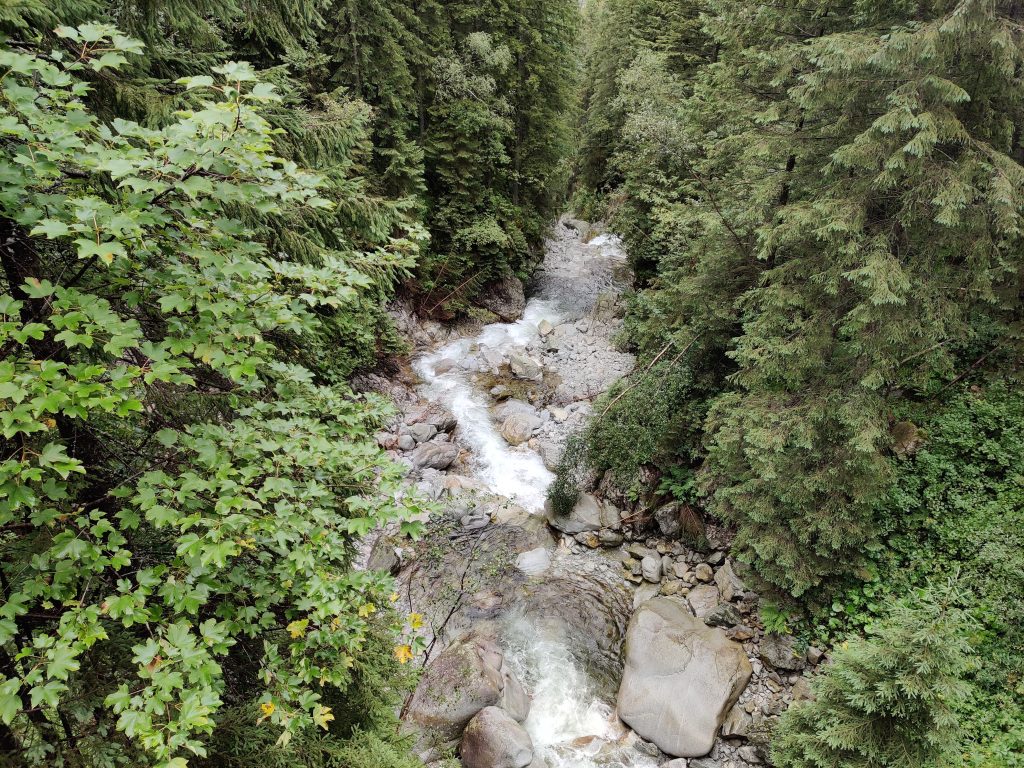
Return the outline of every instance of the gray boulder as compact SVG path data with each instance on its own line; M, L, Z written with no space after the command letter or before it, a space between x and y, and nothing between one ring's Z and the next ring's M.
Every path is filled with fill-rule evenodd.
M573 509L568 516L557 516L549 513L549 520L552 527L571 535L588 531L597 531L603 528L619 527L620 519L617 508L599 500L591 494L581 494Z
M523 352L513 352L510 356L510 367L513 374L516 378L531 380L540 380L543 376L543 372L539 364Z
M657 508L653 514L654 519L657 526L661 533L665 538L672 539L679 537L682 532L682 528L681 505L677 502L671 502Z
M648 556L642 559L641 564L641 572L644 579L649 582L654 583L660 583L662 576L662 562L660 558Z
M405 729L418 734L417 752L422 757L438 754L456 744L470 720L484 708L507 705L512 712L508 716L515 723L515 717L525 718L528 711L528 702L521 685L507 667L500 647L491 638L470 636L452 644L428 665L414 694L405 718Z
M460 756L464 768L527 768L533 762L534 754L532 741L526 730L502 709L491 706L483 709L472 718L465 730L460 748Z
M702 619L708 616L718 607L720 602L718 589L714 585L706 584L701 584L692 588L687 597L688 600L695 616Z
M412 436L416 443L424 443L429 441L437 435L438 431L437 427L431 424L422 422L411 425L407 428L407 433Z
M798 641L794 636L771 633L765 635L760 642L759 650L762 661L777 670L800 671L806 666L806 658L804 653L798 649Z
M533 434L542 424L542 420L534 414L520 413L513 413L504 420L500 431L503 437L510 445L517 446L529 440Z
M412 458L414 467L419 469L426 468L441 470L447 469L456 461L459 455L459 450L457 446L451 443L431 442L420 445L416 450Z
M625 644L625 668L618 694L618 711L620 718L643 738L653 742L666 754L676 757L698 757L708 754L713 746L717 731L751 677L751 666L741 646L727 638L722 630L710 627L688 613L684 605L674 599L661 597L646 602L634 614L630 622Z

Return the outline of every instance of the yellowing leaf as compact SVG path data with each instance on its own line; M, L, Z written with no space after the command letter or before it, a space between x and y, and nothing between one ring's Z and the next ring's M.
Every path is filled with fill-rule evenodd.
M263 702L260 706L260 709L264 717L268 717L272 715L276 708L276 705L272 701Z
M403 645L396 647L394 652L396 657L400 664L405 664L412 660L413 656L412 650L409 645Z
M410 627L414 630L418 630L423 626L424 620L423 616L418 613L413 613L409 615L409 621Z
M329 707L323 706L318 706L313 715L313 719L315 723L325 730L327 731L329 722L335 719Z
M366 617L375 612L377 607L372 603L366 603L360 607L358 613L360 617Z
M302 620L294 621L287 626L287 629L293 639L298 639L304 635L309 622L307 618Z

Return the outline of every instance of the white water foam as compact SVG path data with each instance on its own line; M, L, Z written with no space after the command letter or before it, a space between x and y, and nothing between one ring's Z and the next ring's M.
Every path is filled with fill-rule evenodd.
M480 391L470 381L470 373L461 369L459 364L475 346L486 346L504 353L524 347L539 338L538 325L545 318L554 325L560 320L551 301L530 300L521 319L515 323L487 325L475 339L461 339L417 360L414 367L425 382L425 397L443 404L457 417L459 438L471 450L478 478L485 482L492 492L511 499L530 512L540 512L543 508L547 490L554 478L537 453L526 446L511 447L502 437L493 423L489 409L490 401L488 394ZM452 367L444 373L437 373L438 364L446 361L452 363Z

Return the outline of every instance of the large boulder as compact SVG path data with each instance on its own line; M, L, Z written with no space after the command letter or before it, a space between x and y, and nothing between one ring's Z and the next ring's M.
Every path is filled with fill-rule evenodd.
M603 528L616 527L620 525L620 519L618 511L615 507L598 499L590 494L581 494L573 509L568 516L549 514L549 521L551 526L567 534L573 535L589 531L597 531Z
M698 757L708 754L713 746L717 731L749 680L752 670L741 645L728 639L722 630L710 627L691 615L684 605L671 598L656 598L640 606L631 619L625 642L625 668L618 694L618 715L644 739L654 742L663 752L676 757Z
M406 729L418 734L417 752L425 759L455 745L472 718L485 707L504 707L513 721L526 719L529 708L528 698L522 686L505 664L503 652L493 640L486 637L470 636L452 644L428 665L417 687L405 717Z
M542 420L534 414L520 413L513 413L504 420L500 431L505 440L511 445L516 446L528 441L542 424Z
M497 707L486 707L472 718L465 730L460 748L460 756L464 768L527 768L533 762L534 754L532 741L526 730L503 710Z
M480 305L499 316L503 322L513 322L519 319L526 307L525 291L521 281L509 272L504 275L501 279L491 284L477 300Z
M458 447L452 443L436 442L423 443L418 447L412 457L414 467L418 469L428 468L440 470L444 470L451 466L457 459L460 452Z

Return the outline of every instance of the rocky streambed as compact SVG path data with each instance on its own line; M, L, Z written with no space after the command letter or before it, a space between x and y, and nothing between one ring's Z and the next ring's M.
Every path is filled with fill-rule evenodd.
M586 424L594 399L633 368L633 356L616 349L612 339L621 327L621 295L631 279L619 240L567 217L556 226L527 301L514 280L493 293L487 303L502 323L453 329L405 318L405 330L418 346L413 380L367 382L390 393L403 409L402 417L377 439L409 466L410 478L444 510L430 518L426 536L414 543L388 531L372 542L367 564L397 575L403 610L424 616L429 643L420 684L403 709L403 721L428 765L458 759L465 768L589 768L602 767L740 768L767 763L766 745L772 722L794 698L810 695L805 674L822 656L785 636L764 634L757 617L758 596L747 590L728 556L727 541L709 532L710 545L698 553L679 541L681 511L670 504L654 510L621 509L595 494L583 494L570 515L554 518L545 511L545 496L568 436Z

